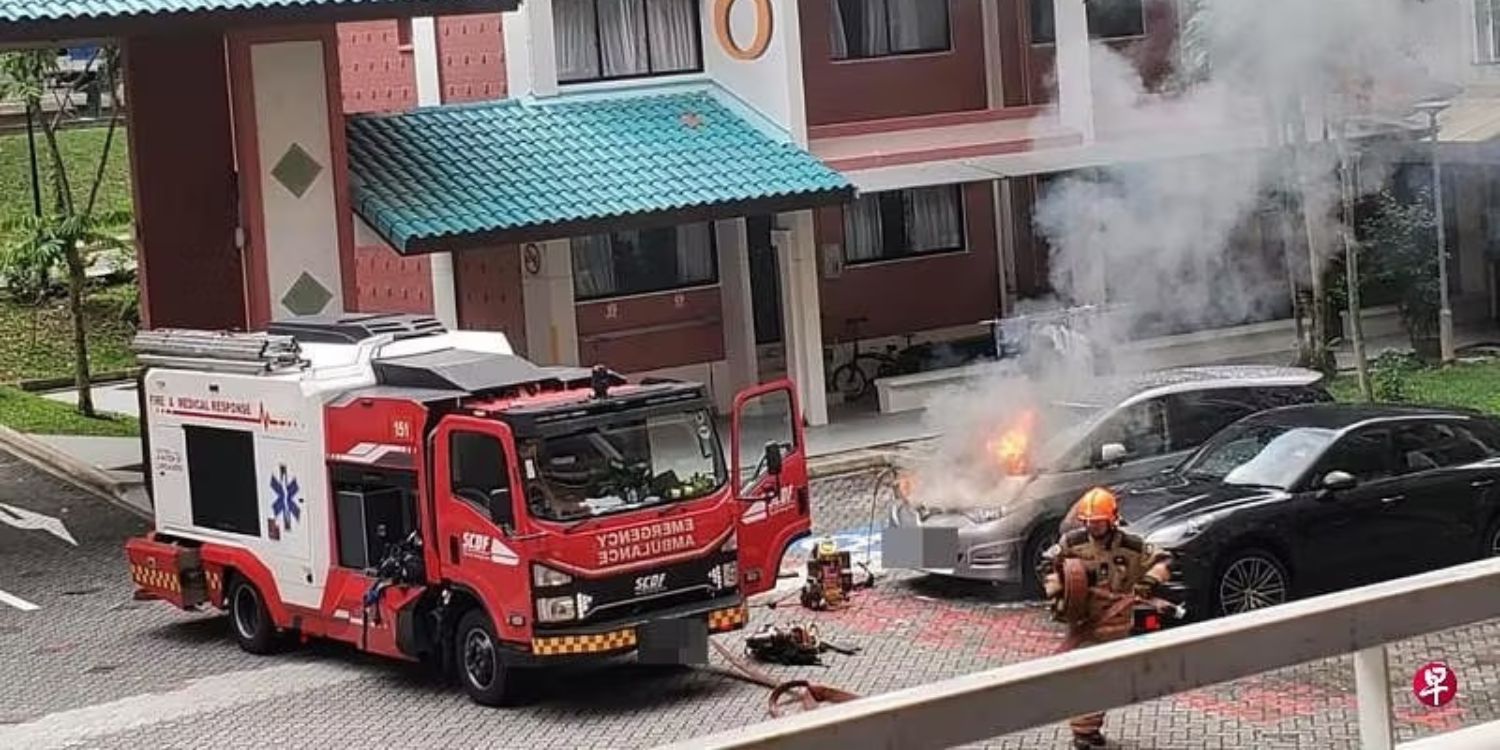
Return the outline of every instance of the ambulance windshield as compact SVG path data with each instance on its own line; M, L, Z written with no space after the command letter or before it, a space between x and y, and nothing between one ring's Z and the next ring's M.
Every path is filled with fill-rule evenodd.
M532 514L545 520L570 521L705 497L723 486L728 476L711 416L703 409L675 414L640 416L622 414L614 421L575 432L531 441L523 445L528 506Z

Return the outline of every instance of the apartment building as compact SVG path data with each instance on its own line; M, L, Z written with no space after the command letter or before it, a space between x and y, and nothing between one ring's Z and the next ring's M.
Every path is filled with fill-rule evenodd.
M548 363L608 363L627 372L705 379L721 401L744 384L786 373L798 381L809 422L829 420L825 376L854 340L864 346L984 336L987 321L1049 294L1049 249L1032 227L1037 197L1055 176L1124 161L1193 158L1238 142L1254 148L1265 135L1254 124L1174 122L1171 99L1150 94L1170 75L1180 23L1173 0L1094 4L1065 0L543 0L493 3L505 13L462 15L484 2L403 4L393 21L319 2L271 21L247 16L233 29L119 24L126 43L145 308L150 324L256 327L280 315L348 309L428 311L457 326L505 331L531 358ZM1494 199L1488 101L1470 96L1444 116L1444 141L1457 164L1445 181L1459 301L1493 317ZM1090 50L1101 44L1124 52L1149 108L1119 112L1100 92ZM1238 247L1267 265L1282 261L1271 213L1244 226ZM1490 16L1472 19L1475 91L1489 75ZM404 17L436 6L449 15Z
M988 336L986 321L1008 314L1023 299L1048 294L1048 249L1031 227L1038 187L1052 174L1107 161L1132 144L1131 123L1094 123L1088 45L1104 43L1130 56L1148 90L1170 72L1179 22L1171 0L1142 0L1099 7L1052 0L737 0L554 0L525 3L512 14L341 26L340 41L345 111L353 115L351 134L372 123L418 116L399 114L413 106L469 102L477 82L488 96L540 111L673 96L704 97L834 169L859 191L856 197L793 213L755 213L703 222L562 235L427 256L404 256L367 224L359 230L359 306L433 312L467 326L505 328L539 360L563 362L604 361L637 373L696 377L711 382L721 397L746 382L788 372L802 384L811 422L825 422L825 360L837 364L855 340L865 347ZM1155 154L1193 155L1194 144L1156 133ZM801 253L787 246L800 230Z

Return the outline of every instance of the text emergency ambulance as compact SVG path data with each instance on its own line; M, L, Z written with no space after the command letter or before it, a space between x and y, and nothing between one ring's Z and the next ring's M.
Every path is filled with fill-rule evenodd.
M155 330L139 334L143 440L155 517L155 530L126 544L139 597L163 599L181 608L226 608L233 636L250 653L267 653L283 634L336 639L385 656L430 662L456 674L474 701L497 706L515 699L513 668L635 652L643 662L704 663L708 636L745 627L745 597L773 588L784 551L811 528L803 433L792 386L785 381L744 392L735 399L727 459L704 386L668 380L630 384L605 370L545 369L513 355L503 335L446 331L433 319L399 314L285 320L258 334Z

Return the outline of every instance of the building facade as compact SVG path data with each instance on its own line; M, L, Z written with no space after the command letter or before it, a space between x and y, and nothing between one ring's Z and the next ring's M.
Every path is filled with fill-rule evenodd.
M631 374L687 377L708 382L722 406L741 386L786 374L797 381L809 423L829 419L828 373L853 350L986 338L989 322L1052 294L1051 250L1034 226L1038 198L1058 176L1120 162L1197 158L1235 144L1264 147L1264 129L1255 123L1175 121L1172 98L1156 94L1171 78L1182 21L1175 0L1125 0L1097 6L1084 0L567 0L322 3L271 12L255 0L215 0L224 6L204 18L127 13L97 19L41 14L5 28L18 39L112 35L124 43L146 324L253 328L285 315L353 310L429 312L451 325L506 332L518 349L542 364L604 363ZM1494 318L1498 191L1494 189L1488 100L1470 98L1445 115L1443 141L1457 163L1445 181L1453 287L1464 310ZM1483 1L1469 7L1473 44L1461 45L1479 91L1492 77L1493 22ZM1275 267L1284 252L1272 238L1279 216L1267 210L1236 232L1236 252ZM1137 101L1126 113L1112 108L1094 50L1101 46L1121 52Z

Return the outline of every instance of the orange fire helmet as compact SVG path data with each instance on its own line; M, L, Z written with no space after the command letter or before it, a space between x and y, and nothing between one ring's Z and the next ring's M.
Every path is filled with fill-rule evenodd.
M1077 503L1074 508L1073 514L1078 521L1085 523L1092 521L1107 521L1113 524L1118 523L1119 517L1117 497L1107 489L1096 487L1085 493Z

